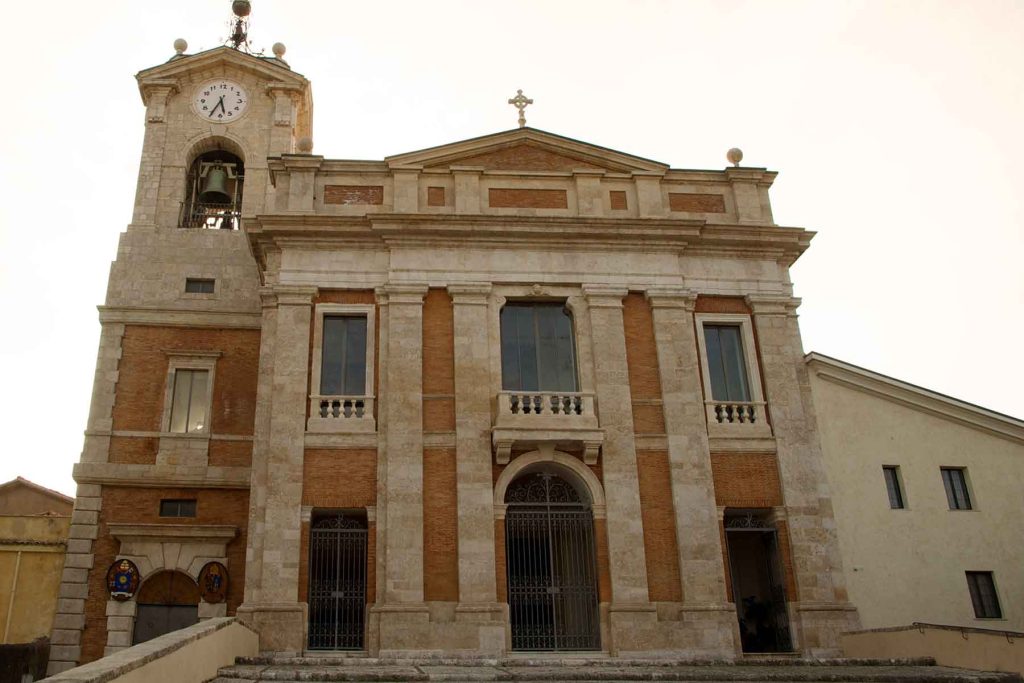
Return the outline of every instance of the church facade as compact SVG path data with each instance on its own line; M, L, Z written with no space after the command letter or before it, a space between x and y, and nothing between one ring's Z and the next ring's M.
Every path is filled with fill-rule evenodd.
M235 615L258 630L265 651L352 650L378 654L499 655L514 652L605 652L613 656L734 657L745 651L838 655L840 632L857 627L857 612L848 600L789 272L813 233L774 224L767 193L776 174L760 168L691 171L526 127L371 161L335 160L311 153L311 83L282 61L225 48L176 57L137 76L147 116L135 207L111 269L85 446L74 473L78 488L52 641L51 673L85 663L199 619Z

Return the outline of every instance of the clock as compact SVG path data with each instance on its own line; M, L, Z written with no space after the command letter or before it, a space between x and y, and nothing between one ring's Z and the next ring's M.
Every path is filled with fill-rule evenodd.
M228 79L216 79L201 84L195 91L192 106L196 115L205 120L220 123L229 123L243 116L247 110L249 102L249 97L246 91L240 84Z

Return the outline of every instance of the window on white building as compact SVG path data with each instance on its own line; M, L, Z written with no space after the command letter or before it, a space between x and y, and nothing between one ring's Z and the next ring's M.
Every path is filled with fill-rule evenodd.
M1002 618L1001 610L995 588L992 571L966 571L966 577L976 618L997 619Z
M899 467L895 466L883 466L883 472L890 505L891 509L905 509L905 503L900 478Z
M973 508L970 495L968 489L965 468L942 467L941 470L942 477L950 510L970 510Z

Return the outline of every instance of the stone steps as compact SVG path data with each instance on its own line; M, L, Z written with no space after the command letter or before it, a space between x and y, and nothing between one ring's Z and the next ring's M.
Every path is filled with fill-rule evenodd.
M251 683L257 681L299 682L312 681L394 682L429 681L452 683L486 681L513 681L523 683L551 683L559 681L688 681L714 683L1023 683L1020 675L963 670L936 666L927 660L811 660L793 659L728 662L700 662L676 660L629 660L589 657L584 658L475 660L471 659L416 659L314 656L296 657L245 658L234 666L221 669L213 683Z

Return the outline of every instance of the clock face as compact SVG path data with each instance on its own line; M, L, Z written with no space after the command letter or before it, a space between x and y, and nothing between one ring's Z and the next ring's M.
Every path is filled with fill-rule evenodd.
M242 86L228 79L216 79L202 84L195 92L193 99L193 109L200 118L219 123L229 123L239 118L246 112L249 102L248 94Z

